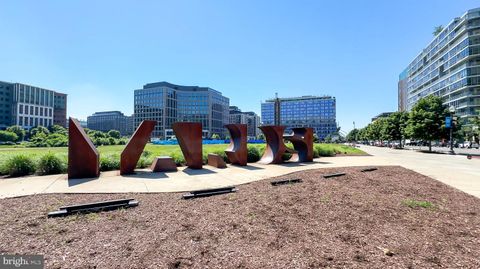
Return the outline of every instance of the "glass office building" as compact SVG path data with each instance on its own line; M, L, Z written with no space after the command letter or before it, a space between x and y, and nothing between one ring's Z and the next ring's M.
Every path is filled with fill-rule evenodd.
M280 124L287 126L287 131L294 127L312 127L319 138L322 139L336 132L337 127L336 120L336 101L334 97L326 96L319 97L317 96L302 96L304 97L283 98L279 98L280 104ZM275 99L271 99L261 103L261 117L263 125L274 125L275 121Z
M463 16L453 19L420 53L408 66L406 70L400 75L399 90L399 107L402 108L402 102L406 102L404 106L406 110L410 110L419 99L429 95L434 95L442 97L446 106L455 106L457 115L462 119L464 124L469 124L468 119L476 115L480 115L480 8L467 11ZM402 94L406 95L402 100Z
M214 134L218 134L222 138L227 135L227 131L223 126L229 122L229 99L217 91L208 87L188 86L175 85L167 82L154 83L146 84L143 88L134 91L134 123L135 129L144 120L156 120L157 124L152 136L161 139L167 139L173 136L171 127L174 122L198 122L202 123L203 133L204 138L210 137Z
M122 112L118 111L105 111L103 112L96 112L92 115L87 118L87 126L89 129L107 132L111 130L115 130L119 131L122 136L129 135L133 134L133 124L131 121L129 116L125 116Z

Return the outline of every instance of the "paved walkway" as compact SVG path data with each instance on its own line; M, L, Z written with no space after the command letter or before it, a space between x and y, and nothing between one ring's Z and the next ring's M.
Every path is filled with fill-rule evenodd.
M130 176L118 176L118 171L106 172L96 179L67 180L65 175L38 176L6 179L0 180L0 198L11 197L43 193L115 193L138 192L179 192L233 185L237 185L308 169L353 166L366 166L399 165L432 177L480 198L480 159L467 160L466 156L455 156L421 153L405 150L396 150L363 146L362 149L374 156L328 157L316 159L315 162L302 164L292 163L280 165L270 165L250 164L244 167L230 165L225 169L218 169L208 166L201 170L194 170L186 168L180 168L178 172L158 173L151 173L145 170Z

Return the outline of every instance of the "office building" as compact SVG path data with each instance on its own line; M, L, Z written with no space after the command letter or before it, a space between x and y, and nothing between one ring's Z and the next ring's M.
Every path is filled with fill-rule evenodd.
M222 138L226 137L228 132L223 126L229 122L229 99L223 96L220 92L208 87L190 86L183 86L172 84L167 82L147 83L142 89L134 90L134 124L135 128L144 120L156 120L157 124L152 135L153 137L163 139L168 139L173 137L172 124L175 122L197 122L202 123L203 135L206 139L217 133Z
M407 111L411 109L419 99L429 95L435 95L442 98L447 107L453 106L457 109L455 113L464 123L468 124L468 119L476 115L480 115L480 8L468 11L460 17L455 18L439 33L433 39L414 59L400 77L400 81L406 78L405 85L399 84L399 96L406 85L406 103L405 107ZM399 103L404 101L399 99Z
M115 130L119 131L122 136L131 135L133 130L132 122L131 117L125 116L122 112L118 111L106 111L102 112L96 112L92 115L87 118L87 128L100 131L107 132L111 130Z
M56 91L54 94L54 110L53 121L55 125L59 125L63 127L67 127L67 121L66 117L67 117L66 113L67 109L67 95L62 93L57 93Z
M256 139L260 133L260 131L258 128L260 125L260 117L254 112L243 112L236 106L230 106L229 109L229 123L234 124L247 124L247 133L248 139Z
M275 125L275 119L279 120L280 125L284 125L287 126L287 131L294 127L312 127L319 139L323 139L326 137L335 133L337 129L336 118L336 98L329 96L301 96L303 97L282 98L278 98L267 100L261 104L261 117L263 125ZM275 104L278 100L279 108L279 113L275 113Z
M0 130L3 130L7 128L12 125L12 104L13 88L12 84L0 81Z
M66 119L66 106L67 98L66 94L61 94L54 91L20 83L16 83L0 82L0 128L4 128L13 125L19 125L26 129L29 129L36 126L42 126L49 127L54 124L55 104L54 106L55 95L61 96L62 104L61 106L59 103L57 115L62 115L62 117Z
M407 110L407 70L405 70L400 74L399 78L398 87L398 110L396 111L400 111L402 112Z

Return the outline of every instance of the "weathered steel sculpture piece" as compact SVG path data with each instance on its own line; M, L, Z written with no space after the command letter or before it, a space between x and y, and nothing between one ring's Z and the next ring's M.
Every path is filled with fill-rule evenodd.
M143 151L145 146L149 140L152 132L156 124L156 121L150 120L143 120L139 126L128 142L121 154L120 169L120 175L130 174L134 173L134 170L139 159Z
M99 153L85 132L76 119L70 118L69 119L68 166L68 179L83 178L91 178L98 177L100 173L99 166Z
M212 153L208 154L207 164L214 167L219 168L227 168L227 166L223 158L217 154L213 154Z
M302 127L300 128L292 128L293 134L289 135L285 135L284 138L292 143L296 152L297 153L292 153L292 157L288 161L303 162L313 162L313 128Z
M229 130L230 136L230 143L225 152L228 158L231 163L243 166L247 166L247 124L229 124L224 126Z
M191 122L177 122L171 125L179 144L185 159L188 167L194 169L201 169L203 164L202 153L202 127L201 123Z
M287 150L287 149L283 141L283 134L286 126L277 126L271 125L269 126L262 126L258 128L265 134L266 142L266 146L265 151L262 157L258 163L267 164L278 164L283 162L282 156Z

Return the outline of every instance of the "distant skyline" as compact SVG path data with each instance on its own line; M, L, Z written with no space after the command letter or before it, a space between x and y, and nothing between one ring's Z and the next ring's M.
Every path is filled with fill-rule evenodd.
M0 47L0 80L34 85L68 94L68 115L86 120L87 116L99 111L117 110L129 115L133 113L133 91L148 83L162 81L183 85L207 86L219 91L230 98L230 105L237 106L244 111L253 111L260 115L260 103L275 96L276 91L281 98L308 95L332 95L337 99L337 119L343 131L347 132L353 128L353 120L358 128L366 125L372 117L383 112L396 111L398 75L433 38L434 27L447 24L455 17L461 16L466 10L480 7L478 1L467 0L348 1L335 2L307 1L243 1L239 2L209 1L130 1L32 1L3 1L0 19L0 35L3 41Z

